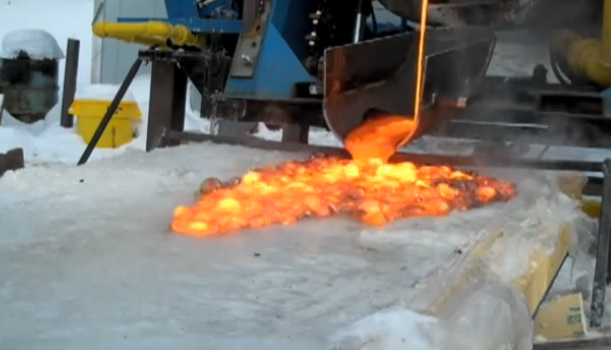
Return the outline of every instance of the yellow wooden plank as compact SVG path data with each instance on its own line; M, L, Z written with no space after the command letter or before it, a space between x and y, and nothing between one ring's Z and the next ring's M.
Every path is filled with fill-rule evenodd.
M536 309L543 299L547 291L551 285L565 258L567 256L570 244L570 231L566 225L561 228L556 249L551 255L540 252L534 252L530 258L530 267L528 271L513 283L523 294L527 301L529 309L533 315Z

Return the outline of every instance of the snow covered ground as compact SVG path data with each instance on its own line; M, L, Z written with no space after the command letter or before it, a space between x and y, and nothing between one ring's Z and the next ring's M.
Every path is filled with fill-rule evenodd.
M504 283L510 283L528 269L527 258L535 248L548 249L555 246L559 224L575 213L574 204L558 200L557 192L548 192L545 185L525 176L518 199L442 218L423 218L398 222L381 230L364 228L360 223L341 218L303 221L290 227L275 226L202 240L168 233L173 207L193 201L194 192L203 178L213 176L225 179L244 173L249 167L273 164L300 156L293 154L247 149L233 146L204 144L159 150L144 157L138 150L78 167L53 164L5 174L0 182L0 348L46 349L51 344L62 349L292 349L324 349L335 332L376 311L401 304L423 310L444 295L450 282L447 270L462 271L462 261L478 242L500 232L512 232L512 237L485 258ZM533 337L529 315L518 308L488 315L485 320L500 326L494 329L473 326L473 316L483 323L481 308L505 307L491 281L479 286L481 275L468 274L477 296L451 307L444 324L435 326L436 331L464 328L478 333L449 331L452 346L425 347L421 350L486 350L479 341L497 342ZM411 323L421 324L425 318L405 311L365 320L337 335L345 349L395 350L404 336L413 345L416 339L432 341ZM377 348L346 347L356 337L358 341L378 343Z

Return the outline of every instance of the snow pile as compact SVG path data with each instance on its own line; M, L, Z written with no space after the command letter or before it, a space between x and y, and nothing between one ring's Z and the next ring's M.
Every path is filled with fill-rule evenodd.
M37 164L54 162L72 164L76 164L86 146L74 127L68 129L60 127L60 106L59 102L49 113L44 120L31 124L25 124L12 117L5 110L3 119L0 125L0 152L19 147L24 149L27 164ZM148 124L148 115L150 80L150 75L143 75L135 79L123 100L136 102L143 116L142 121L138 125L137 136L132 142L116 149L95 149L91 156L90 160L102 159L122 155L126 150L133 149L144 150L146 145L146 132ZM113 85L98 85L80 84L77 89L76 98L96 100L112 100L120 86ZM208 121L200 118L190 107L187 102L186 111L185 130L202 131L206 129Z
M443 315L447 318L435 317L415 312L404 307L388 309L364 318L335 334L330 342L329 350L396 350L400 349L421 350L480 350L501 349L531 350L533 342L533 323L528 310L520 294L516 290L498 283L488 283L465 298L459 312L455 311L452 315Z
M11 59L18 57L21 52L27 53L30 58L38 60L49 59L64 59L64 54L56 40L51 34L46 31L38 29L25 29L10 32L5 35L2 41L2 51L0 54L0 58Z
M370 350L396 350L400 349L421 350L440 350L440 343L440 325L437 319L433 317L419 314L405 308L393 308L372 315L358 321L346 329L342 330L335 335L331 342L330 350L347 350L351 349Z
M74 100L93 100L112 101L117 93L120 86L115 85L105 84L93 84L91 85L83 85L79 86L75 94ZM128 89L122 99L122 102L136 102L135 97L131 89Z

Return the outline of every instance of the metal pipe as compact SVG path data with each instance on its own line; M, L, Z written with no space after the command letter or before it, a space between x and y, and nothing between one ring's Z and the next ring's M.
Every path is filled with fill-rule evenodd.
M601 40L591 39L585 39L573 32L569 31L561 31L557 36L555 44L561 51L565 53L569 67L576 74L586 78L591 81L605 88L611 86L611 0L604 0L603 9L603 22L602 27Z
M603 164L603 173L604 177L603 184L603 190L601 204L601 213L599 225L596 261L593 285L591 309L590 327L597 328L601 326L604 314L606 290L610 278L609 273L611 261L609 258L611 251L611 159L606 159Z
M73 102L75 96L77 83L78 69L78 63L80 47L80 41L75 39L67 39L67 45L65 67L65 71L61 111L60 126L67 128L71 128L73 125L73 116L68 112Z
M203 46L205 40L201 36L194 34L184 25L173 25L165 22L157 21L150 21L141 23L122 23L100 22L93 25L93 33L99 37L110 37L129 42L138 42L137 39L155 40L153 39L169 40L174 44L180 46L186 45L191 46ZM149 41L144 44L149 44Z
M352 44L353 43L355 44L360 42L362 36L363 18L362 11L363 13L363 0L359 0L357 7L357 11L354 28Z
M85 164L96 146L117 109L120 103L139 70L142 63L142 59L137 58L130 69L111 103L106 112L106 113L98 126L93 136L82 155L77 164L79 166Z

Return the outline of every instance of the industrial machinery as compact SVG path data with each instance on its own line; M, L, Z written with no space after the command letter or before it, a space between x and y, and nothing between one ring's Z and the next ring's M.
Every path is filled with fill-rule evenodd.
M283 127L284 149L296 149L296 143L306 143L309 127L328 128L341 141L366 119L382 114L413 116L418 36L413 22L419 20L420 0L365 0L346 2L326 0L166 0L168 18L120 18L118 23L97 22L92 29L96 35L145 45L105 118L109 119L142 61L152 64L152 75L146 150L176 144L184 140L199 141L205 140L244 144L259 147L273 147L261 140L224 137L222 130L212 130L213 136L183 132L187 83L190 79L202 95L202 116L213 121L256 122ZM416 128L402 144L427 134L472 139L486 146L476 160L457 157L443 158L444 163L458 165L518 165L566 170L603 171L601 163L516 159L515 146L533 143L611 148L611 123L606 102L611 81L611 0L570 1L558 0L446 0L430 2L426 44L423 102ZM549 43L551 72L560 83L550 83L544 61L537 66L530 77L493 77L486 74L495 48L496 38L493 28L523 26ZM599 247L600 264L598 291L603 290L607 279L609 243ZM384 8L399 17L395 24L377 21ZM611 236L611 222L601 224L601 231ZM590 185L599 188L603 180L592 178ZM88 158L87 150L80 164ZM601 40L596 39L602 28ZM104 120L98 131L103 132Z
M45 31L31 29L13 31L4 36L2 44L4 49L0 58L0 94L4 94L4 101L0 108L3 108L14 117L23 122L30 124L43 119L58 101L59 60L63 58L63 53L54 38ZM40 52L33 51L32 47L45 47L41 51L48 56L41 56ZM47 47L50 51L49 53L44 51Z
M148 149L159 146L163 130L182 131L187 78L191 80L202 95L202 116L213 120L258 121L271 125L298 126L285 128L284 140L305 142L309 125L329 128L340 140L373 110L397 114L412 114L415 51L417 39L408 21L417 19L419 1L382 0L391 11L403 17L394 27L378 25L379 7L370 1L352 2L348 5L327 1L234 1L224 0L191 2L167 0L168 19L120 18L118 23L95 23L95 35L148 45L150 49L141 51L141 59L152 62L153 72L150 120L159 122L150 123ZM557 13L571 12L570 21L548 23L543 30L538 19L551 17L540 8L549 0L456 0L431 3L429 10L430 22L433 26L427 36L427 66L422 124L410 139L432 131L445 136L464 137L506 145L519 138L520 142L532 142L525 134L550 143L564 143L567 138L582 146L608 146L605 138L591 137L608 129L606 118L599 118L604 110L599 88L591 86L590 81L605 83L603 64L596 64L600 45L578 37L579 33L588 32L600 13L601 1L594 0L577 5L563 1L553 2ZM575 22L589 24L554 37L551 67L564 85L548 84L546 70L543 66L536 68L531 78L510 79L485 76L495 44L495 35L489 28L519 25L535 28L537 33L548 33L550 29ZM459 116L437 128L444 119Z

